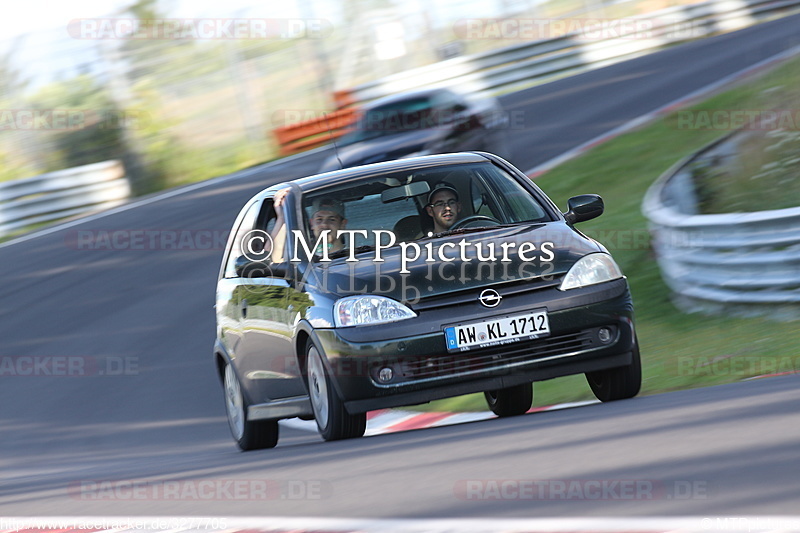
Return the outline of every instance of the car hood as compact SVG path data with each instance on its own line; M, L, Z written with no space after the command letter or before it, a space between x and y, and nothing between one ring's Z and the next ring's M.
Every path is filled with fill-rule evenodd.
M430 143L435 143L441 138L447 135L447 131L440 129L414 130L381 137L338 147L338 155L343 168L398 159L413 153L425 150ZM335 155L328 158L321 168L320 173L341 168Z
M314 264L317 289L335 298L361 294L376 294L405 302L412 302L456 292L523 280L550 276L561 277L581 256L603 250L599 245L562 222L521 225L418 241L421 253L419 259L403 261L403 250L399 245L381 251L382 262L376 261L375 251L356 255L358 261L348 262L345 257ZM493 244L495 260L478 261L479 243L483 259L491 255L489 251ZM516 243L509 250L504 260L501 243ZM522 256L518 253L522 243L532 243L535 249L528 247ZM463 262L459 243L462 239L466 242ZM448 258L455 258L449 262L442 261L439 256L440 250ZM414 256L414 248L406 248L406 257ZM426 261L430 255L434 261Z

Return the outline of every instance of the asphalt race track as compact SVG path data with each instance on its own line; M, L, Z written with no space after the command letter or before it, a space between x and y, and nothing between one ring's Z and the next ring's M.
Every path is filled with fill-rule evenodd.
M283 428L278 449L240 454L229 436L220 387L210 360L214 334L214 287L225 236L245 199L267 185L313 173L327 153L317 152L143 201L139 205L0 247L0 356L16 364L31 357L42 364L30 375L0 366L0 516L85 515L316 516L345 517L714 516L799 513L800 377L786 376L524 416L328 443L313 433ZM524 126L510 135L510 160L524 171L641 115L800 43L800 15L676 48L503 97L505 109L524 113ZM156 243L131 251L112 244L91 250L81 238L116 231L151 231Z

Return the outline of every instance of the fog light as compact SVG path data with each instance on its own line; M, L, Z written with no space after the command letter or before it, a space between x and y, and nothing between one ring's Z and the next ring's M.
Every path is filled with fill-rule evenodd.
M612 339L612 333L609 328L603 327L598 332L598 337L601 343L605 344L609 343Z
M386 383L392 380L393 376L393 371L390 367L385 367L379 370L378 377L380 382Z

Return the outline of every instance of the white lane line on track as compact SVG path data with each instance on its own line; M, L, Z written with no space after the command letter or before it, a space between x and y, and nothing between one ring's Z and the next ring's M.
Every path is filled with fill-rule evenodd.
M283 516L268 516L215 519L225 527L203 527L203 518L171 516L136 517L102 516L34 518L26 517L0 517L0 533L25 530L41 533L94 530L105 532L167 533L210 531L222 533L291 531L295 533L313 532L360 533L483 533L506 532L557 533L696 533L712 531L741 532L756 532L779 531L787 533L800 533L800 516L774 515L770 516L704 516L664 517L528 518L416 519L362 518L302 518ZM180 527L171 524L189 524Z
M252 176L269 168L290 162L296 159L323 151L329 147L327 145L304 152L273 161L254 167L235 172L230 174L157 193L138 199L134 199L127 203L110 209L90 214L29 233L0 244L1 248L24 242L85 223L94 221L105 217L154 203L211 186Z
M796 46L778 54L774 55L744 69L731 74L654 110L631 120L580 145L556 157L525 171L526 175L533 179L563 163L575 158L589 150L612 139L642 126L662 115L667 114L676 108L687 105L692 102L710 95L722 87L735 82L742 78L753 74L776 63L783 61L800 52L800 46Z

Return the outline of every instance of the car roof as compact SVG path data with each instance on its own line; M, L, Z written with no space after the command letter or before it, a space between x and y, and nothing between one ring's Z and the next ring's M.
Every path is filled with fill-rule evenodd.
M465 164L491 161L480 153L470 152L439 154L407 158L341 169L297 179L290 182L299 186L303 192L308 192L316 189L334 184L338 184L371 176L378 176L391 172L426 169L457 164ZM283 183L264 190L260 195L264 195L272 191L285 187L288 183Z

